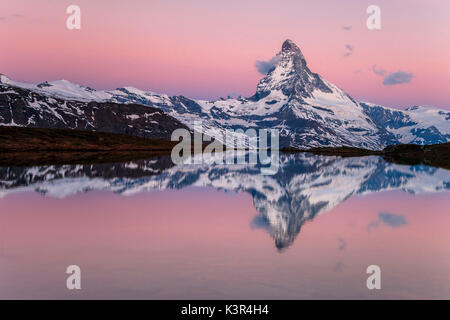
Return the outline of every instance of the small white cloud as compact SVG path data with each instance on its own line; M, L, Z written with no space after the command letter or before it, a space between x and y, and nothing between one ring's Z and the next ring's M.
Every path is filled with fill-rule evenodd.
M398 84L402 84L411 82L411 81L414 76L412 73L410 73L399 70L399 71L390 74L385 77L383 81L383 85L389 86Z
M411 82L411 81L414 77L415 76L411 73L399 70L399 71L391 73L386 74L388 73L383 69L379 68L375 65L373 65L372 70L375 74L383 77L383 85L388 86L399 84L403 84Z
M396 214L385 212L380 212L378 215L378 220L369 223L368 227L368 231L370 231L373 229L377 228L382 224L395 228L401 227L407 225L407 222L404 216Z
M353 54L353 46L349 45L351 44L346 44L345 47L347 51L344 55L345 57L349 56Z
M276 64L279 60L279 58L280 57L276 56L267 61L263 61L257 60L255 63L255 67L257 68L258 72L264 75L268 74L270 72L274 69Z

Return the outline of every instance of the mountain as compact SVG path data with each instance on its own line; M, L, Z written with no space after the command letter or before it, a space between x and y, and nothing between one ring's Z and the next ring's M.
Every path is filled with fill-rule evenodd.
M415 194L423 194L450 191L450 171L421 165L407 166L388 163L378 156L351 158L320 156L307 153L280 154L280 167L276 175L266 176L260 174L260 165L242 164L229 165L225 164L180 164L173 167L169 157L157 157L145 160L111 164L63 165L25 167L0 167L0 198L14 192L35 191L51 197L61 198L93 190L108 191L127 196L147 191L180 189L192 186L249 194L258 213L250 226L266 230L273 239L277 248L282 250L290 246L299 234L304 223L332 209L352 196L361 195L384 191L401 190Z
M66 122L66 113L62 110L68 105L99 103L108 109L110 105L142 105L157 108L192 129L196 120L203 120L203 133L207 130L224 134L227 129L278 129L280 133L280 146L304 149L319 147L330 147L349 146L377 150L389 145L401 143L428 144L440 143L450 141L450 111L421 107L415 107L404 110L397 110L365 102L358 102L344 91L310 70L305 58L297 45L289 39L282 44L281 50L275 57L273 67L266 76L261 79L253 96L246 98L233 98L210 101L189 99L183 96L170 96L128 87L119 88L114 90L97 90L62 80L42 83L37 85L26 84L13 81L2 75L0 79L0 123L7 125L34 126L39 112L45 113L49 102L54 101L48 114L55 112ZM123 130L122 125L134 127L134 123L121 123L111 130L133 131L130 133L145 136L144 126L150 123L144 120L139 128ZM80 117L81 125L74 125L73 121L67 126L72 128L89 127L89 111L86 115ZM22 110L32 109L26 116L10 115L18 108ZM143 112L129 114L135 120L148 116ZM55 120L46 122L47 127L65 124ZM231 142L219 138L220 142L230 146ZM232 136L244 137L242 133L236 133ZM18 101L17 96L22 97L22 102Z
M164 113L161 109L132 103L119 103L107 101L91 101L83 99L72 90L77 86L66 81L41 84L35 86L18 84L8 80L1 75L0 96L0 123L4 126L19 126L26 127L89 130L126 134L149 138L169 140L173 131L178 128L189 128L176 119ZM77 87L81 90L86 90L96 96L95 92L83 87ZM40 90L46 89L45 94Z
M359 102L366 114L370 117L380 130L384 130L391 134L394 142L404 144L416 144L425 145L449 142L450 138L450 112L442 110L420 106L409 107L404 110L400 110L383 107L378 105L365 102Z

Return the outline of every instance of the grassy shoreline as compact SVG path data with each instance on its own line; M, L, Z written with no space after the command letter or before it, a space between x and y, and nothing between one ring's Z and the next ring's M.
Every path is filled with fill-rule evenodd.
M166 156L170 155L172 148L179 142L143 138L125 134L65 129L48 129L40 128L8 127L0 126L0 166L24 166L54 164L73 164L119 162L137 160L159 156ZM450 143L423 146L410 144L388 146L380 151L349 147L328 148L316 148L304 150L292 148L282 148L281 152L288 153L306 152L318 155L349 157L357 157L374 155L383 157L386 161L408 165L423 164L450 170Z
M0 166L24 166L47 165L105 163L122 162L169 155L173 147L178 142L142 138L130 135L113 133L64 129L54 129L11 127L0 127Z
M80 152L99 151L103 152L108 151L170 151L177 142L143 138L125 134L112 133L93 131L62 129L29 128L19 127L0 127L0 152L25 152L48 151L56 152L63 151Z
M422 164L446 169L450 170L450 143L444 143L440 144L428 145L402 144L389 146L380 151L349 147L325 148L316 148L303 150L292 148L286 148L282 149L283 152L290 153L305 152L320 155L332 156L351 157L369 156L374 155L383 157L386 161L406 165L417 165Z

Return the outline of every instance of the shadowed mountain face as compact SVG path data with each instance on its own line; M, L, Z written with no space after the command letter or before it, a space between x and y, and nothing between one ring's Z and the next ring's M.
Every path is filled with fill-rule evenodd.
M54 128L98 131L127 134L148 138L170 140L172 132L176 129L181 128L189 128L176 119L164 113L161 109L132 103L126 104L111 102L81 101L69 100L59 97L51 97L26 88L2 86L0 82L0 125L40 128Z
M450 171L426 166L404 166L387 163L380 157L343 158L302 154L282 154L280 158L280 168L277 174L272 176L262 175L258 165L241 164L235 165L207 164L203 165L185 164L174 166L168 157L156 157L152 159L133 162L110 164L47 166L24 168L0 168L0 198L17 191L30 191L39 192L51 197L64 197L93 190L102 190L114 192L126 196L141 192L157 190L180 189L191 186L237 192L245 192L252 196L255 208L259 213L251 223L251 227L265 229L274 240L276 246L281 252L293 243L305 222L313 219L320 214L328 211L352 196L397 189L416 194L450 191Z

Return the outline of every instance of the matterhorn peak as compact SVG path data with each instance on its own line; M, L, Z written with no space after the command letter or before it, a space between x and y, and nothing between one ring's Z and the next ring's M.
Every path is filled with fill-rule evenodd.
M296 67L306 67L306 61L300 49L292 40L288 39L283 42L281 50L281 52L277 55L282 57L280 58L295 59L294 63L296 64Z
M292 40L288 39L287 39L283 42L282 47L282 51L290 51L301 52L299 48Z
M305 98L311 98L314 90L318 90L330 94L333 90L326 85L319 75L311 72L307 66L306 60L299 48L292 40L288 39L283 42L281 50L276 56L274 67L272 71L268 73L266 77L262 79L258 85L256 93L253 99L258 100L267 96L272 92L281 92L286 96L290 98L292 97L301 100Z

